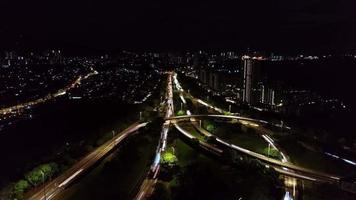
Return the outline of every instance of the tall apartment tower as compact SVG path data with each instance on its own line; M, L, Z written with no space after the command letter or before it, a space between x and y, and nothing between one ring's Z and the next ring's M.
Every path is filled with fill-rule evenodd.
M220 89L219 86L219 77L217 73L211 72L209 74L209 84L210 88L216 91Z
M243 72L243 102L250 104L252 103L252 86L253 64L253 60L248 56L244 56L242 57L243 61L243 67L244 65Z
M203 69L201 71L200 69L199 78L202 83L207 84L208 82L207 71Z

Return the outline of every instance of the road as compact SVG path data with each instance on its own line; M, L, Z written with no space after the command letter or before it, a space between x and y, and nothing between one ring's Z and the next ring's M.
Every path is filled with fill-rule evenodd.
M256 153L233 144L228 143L220 138L216 138L217 143L229 148L236 150L244 154L249 156L260 160L271 165L278 167L277 171L294 177L299 178L315 181L325 182L336 183L340 180L340 177L324 173L314 170L304 168L294 165L294 164L272 159L261 154ZM189 120L193 117L194 118L202 117L223 118L239 119L241 118L245 120L247 119L249 120L256 121L256 120L248 118L234 116L216 115L187 115L183 116L167 118L167 120L175 120L172 122L177 123L176 119L182 120L183 119ZM185 134L187 133L182 133Z
M269 143L269 145L279 151L282 157L282 162L289 162L289 157L285 156L287 155L279 149L277 144L274 143L273 139L268 136L268 134L262 134L264 133L268 133L268 130L264 128L253 122L241 120L238 120L247 126L250 126L260 131L264 140ZM298 193L296 189L297 183L297 178L285 176L285 194L284 199L297 199L298 197L297 195ZM216 146L217 145L212 145L207 143L203 141L198 140L199 142L199 146L217 155L221 155L223 151ZM212 134L201 127L201 120L199 124L197 118L191 117L190 121L195 128L203 135L206 137L214 136ZM223 114L228 112L220 108L211 105L199 99L197 99L191 95L186 93L186 95L190 95L191 99L209 108L214 110L219 113ZM186 105L186 101L184 97L184 90L181 86L178 80L176 74L174 77L174 82L176 87L179 92L180 99L184 105ZM180 128L175 122L175 127L180 130L180 132L184 134L191 139L193 139L189 133L185 133L185 130ZM187 115L191 115L190 110L186 110ZM234 115L241 115L238 113L234 113Z
M71 89L81 84L81 80L82 81L90 77L91 76L98 74L98 72L92 68L91 67L91 72L90 72L84 76L80 76L74 81L72 83L52 94L49 94L44 97L34 100L22 103L5 108L0 109L0 117L11 114L20 112L22 110L27 108L38 104L43 103L52 99L54 99L65 94Z
M126 129L115 136L113 138L102 145L86 156L75 164L69 169L59 176L53 180L40 187L36 190L26 194L26 199L33 200L47 200L52 199L59 193L64 191L67 186L87 170L100 160L109 152L128 136L136 131L142 127L146 126L147 123L134 123Z
M161 134L158 146L157 145L156 155L154 160L150 168L150 170L146 178L143 182L140 187L140 189L135 198L137 200L147 199L153 194L155 185L157 181L158 175L160 169L160 165L161 153L165 150L167 142L167 138L170 125L170 121L166 121L163 125L162 127ZM166 91L166 107L165 118L169 118L174 115L173 95L173 91L172 82L173 72L168 72L167 84Z

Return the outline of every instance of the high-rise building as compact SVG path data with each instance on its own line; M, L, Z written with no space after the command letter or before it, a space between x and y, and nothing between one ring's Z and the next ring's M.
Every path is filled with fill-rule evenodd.
M272 105L271 106L275 105L275 91L273 89L269 88L268 88L265 93L265 98L264 103L268 105Z
M209 87L216 91L220 90L219 89L219 80L218 76L219 77L217 73L210 72L209 75Z
M261 85L260 89L261 93L260 98L260 103L264 104L265 102L265 86L263 85Z
M219 72L217 72L212 70L200 69L198 77L199 77L199 81L212 90L216 92L217 92L221 89L220 85L219 76L220 78Z
M259 101L260 103L272 106L275 105L275 93L274 89L267 87L266 86L262 84L261 86L260 84L260 99Z
M5 59L8 60L12 60L16 58L16 53L13 51L6 51L5 54Z
M259 90L257 82L259 77L258 60L246 55L242 57L243 63L243 99L242 97L243 102L247 103L248 104L253 104L258 103Z
M243 80L243 102L250 104L252 103L252 82L253 64L253 60L248 56L243 56L244 67Z
M207 77L207 71L203 69L201 71L200 69L199 78L200 80L203 84L207 84L208 82L208 78L207 80L208 75Z

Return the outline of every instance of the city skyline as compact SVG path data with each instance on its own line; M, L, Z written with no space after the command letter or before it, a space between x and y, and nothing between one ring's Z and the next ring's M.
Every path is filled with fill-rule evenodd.
M356 58L356 0L335 1L327 0L291 0L216 2L169 1L61 0L48 1L2 0L0 7L0 200L199 200L244 199L259 200L356 200L356 137L353 125L356 114L356 97L354 93Z

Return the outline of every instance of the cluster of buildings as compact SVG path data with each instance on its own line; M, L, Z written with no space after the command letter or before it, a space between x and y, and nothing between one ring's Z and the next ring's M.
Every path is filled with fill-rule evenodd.
M203 68L199 70L198 76L198 80L207 88L217 95L229 96L229 99L233 99L236 101L250 105L257 105L261 104L265 105L272 106L276 105L275 96L275 90L270 87L267 83L262 81L262 77L260 67L260 58L245 55L234 60L235 64L235 70L218 70L211 68Z
M5 51L1 57L0 55L0 67L7 68L7 67L24 65L43 64L57 65L61 65L65 64L65 59L64 59L60 50L48 50L41 53L36 53L32 52L28 53L20 53L13 51Z
M231 52L216 53L196 52L183 54L180 57L177 69L186 75L197 80L202 87L210 94L224 97L226 101L244 104L261 111L268 110L283 113L289 115L299 115L311 107L325 110L330 109L345 109L346 107L341 101L324 97L308 90L299 90L292 87L286 83L275 78L270 77L272 62L279 61L293 61L302 63L306 60L310 60L323 59L323 56L301 56L303 55L283 57L274 55L267 56L257 52L242 54ZM274 76L279 76L275 73Z

